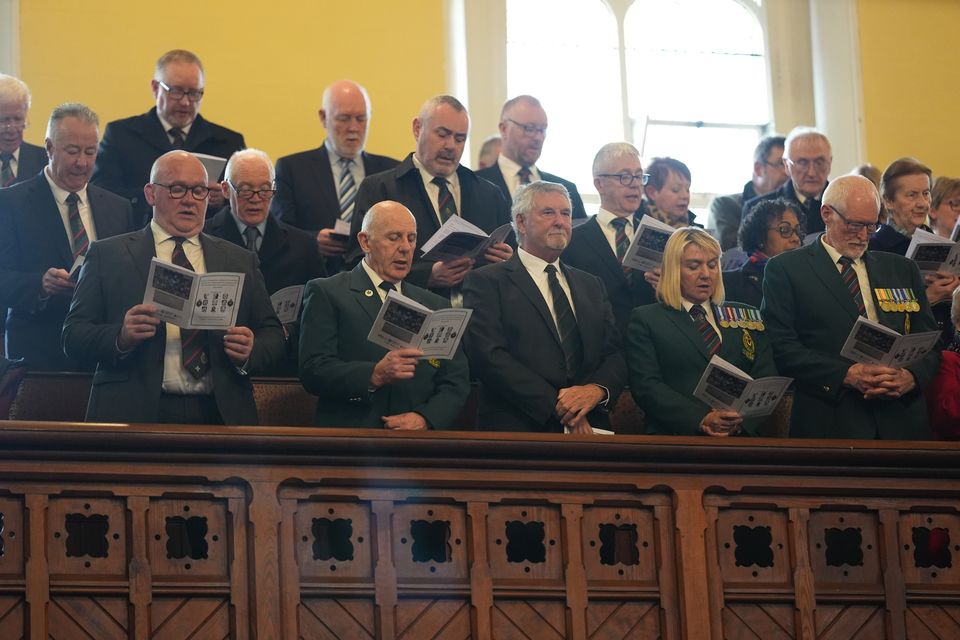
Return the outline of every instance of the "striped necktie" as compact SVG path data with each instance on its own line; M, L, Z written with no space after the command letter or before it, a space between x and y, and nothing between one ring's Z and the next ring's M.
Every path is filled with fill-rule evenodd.
M4 152L6 153L0 153L0 188L11 186L16 178L14 174L12 166L13 154Z
M185 137L184 131L181 128L173 127L167 132L173 138L172 147L175 149L184 149Z
M341 172L339 181L338 192L340 211L340 219L350 221L352 217L357 190L357 185L352 173L351 168L354 162L351 158L340 158L338 162L341 168Z
M182 366L196 379L201 379L210 369L209 355L207 351L207 332L203 330L196 330L180 329ZM176 245L172 253L171 263L191 271L195 270L187 257L183 248L183 244L186 239L182 237L173 237Z
M615 229L615 251L617 259L621 264L625 256L630 243L625 230L629 220L624 217L616 217L610 223ZM629 274L632 270L628 267L623 267L625 274Z
M452 195L447 185L447 180L442 177L434 177L431 182L439 187L438 202L438 211L440 218L441 225L447 221L451 217L457 215L457 207Z
M692 306L689 312L701 337L710 357L716 354L719 349L721 342L720 338L716 331L710 323L706 316L706 312L701 305L697 304Z
M255 253L257 252L257 240L259 239L260 233L259 228L249 224L244 231L244 235L247 249Z
M837 260L841 267L840 274L842 279L857 307L859 315L866 316L866 310L861 290L857 273L853 265L853 260L846 256L842 256Z
M71 232L71 242L73 249L73 255L75 259L80 255L84 255L89 245L89 238L80 216L79 207L79 197L77 193L72 192L66 197L66 202L68 206L68 220Z
M561 343L561 348L564 354L568 378L573 379L576 375L582 362L583 354L582 340L576 318L567 296L558 279L556 267L552 264L548 264L544 270L548 275L548 282Z

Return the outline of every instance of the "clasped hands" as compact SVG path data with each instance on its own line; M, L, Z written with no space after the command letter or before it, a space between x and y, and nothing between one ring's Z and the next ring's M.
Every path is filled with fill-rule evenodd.
M126 312L119 336L116 341L117 347L123 352L131 351L141 343L155 336L161 320L156 317L157 309L155 305L149 304L139 304L133 306ZM234 326L226 329L223 339L224 352L235 366L242 367L249 359L253 349L254 341L254 335L251 329L241 326Z
M902 368L894 368L872 364L855 363L849 368L842 383L857 390L863 394L864 399L868 399L880 397L900 397L912 391L916 385L913 375L909 370Z
M555 414L563 425L572 433L579 434L592 434L593 430L587 418L588 414L606 398L606 391L600 386L593 384L587 384L560 389L558 394Z

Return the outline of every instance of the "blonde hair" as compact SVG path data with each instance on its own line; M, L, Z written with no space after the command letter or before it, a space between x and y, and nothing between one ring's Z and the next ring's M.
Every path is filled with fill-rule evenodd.
M725 296L725 291L719 269L719 261L721 254L721 248L717 240L704 230L696 227L682 227L675 231L671 236L665 246L661 274L656 293L658 299L666 305L674 309L681 310L683 299L681 291L681 280L680 276L683 253L688 246L694 245L709 253L715 254L718 264L717 270L718 274L716 286L711 301L716 304L721 304Z

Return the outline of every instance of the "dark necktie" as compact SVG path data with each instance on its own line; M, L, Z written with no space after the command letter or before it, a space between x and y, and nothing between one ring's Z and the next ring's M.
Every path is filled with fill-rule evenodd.
M556 267L549 263L545 268L548 278L549 287L553 303L553 307L565 360L568 378L573 379L579 370L583 355L583 345L576 318L569 301L558 279Z
M699 304L691 307L689 312L701 337L709 355L711 357L718 351L721 341L719 336L707 318L705 310Z
M73 249L73 255L75 259L80 255L84 255L89 245L89 239L86 231L80 216L79 207L79 197L77 193L72 192L67 195L66 201L68 208L68 220L71 232L71 242Z
M205 330L196 330L180 329L182 366L196 379L201 379L210 369L209 357L206 346L207 340L207 335ZM176 245L173 251L171 260L173 264L194 272L194 268L184 252L183 245L185 238L179 237L173 237Z
M615 229L615 250L618 261L622 264L625 255L630 244L625 229L628 222L627 218L621 217L616 217L611 222ZM625 267L624 269L625 273L629 273L630 269Z
M244 235L247 249L255 253L257 252L257 241L260 235L260 231L256 226L248 225L244 231Z
M339 163L341 168L341 172L339 181L338 192L340 211L340 219L348 221L352 218L354 203L357 192L357 187L356 182L351 171L351 167L354 161L349 158L340 158Z
M182 128L172 127L168 132L173 139L172 145L174 149L183 149L185 140L185 136Z
M397 289L394 283L390 282L384 280L378 285L380 289L387 293L388 293Z
M866 316L866 310L857 274L853 264L853 260L846 256L841 256L838 261L841 266L840 274L843 281L855 303L858 310L859 315Z
M439 189L438 200L438 211L440 218L441 225L447 221L451 217L457 215L457 208L452 195L447 185L447 180L442 177L435 177L431 182L437 185Z
M13 184L16 177L13 172L12 165L13 155L10 153L0 153L0 187L7 187Z
M529 167L522 166L517 174L519 178L520 185L525 185L531 183L531 177L532 173Z

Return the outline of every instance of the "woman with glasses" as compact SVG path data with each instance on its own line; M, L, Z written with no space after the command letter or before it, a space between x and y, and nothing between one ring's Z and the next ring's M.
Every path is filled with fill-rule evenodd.
M755 378L776 375L771 346L758 310L737 303L723 304L724 290L720 268L720 244L703 229L684 227L672 234L665 247L661 275L657 287L657 303L634 308L628 328L626 353L631 392L638 407L645 411L646 433L664 435L705 435L717 437L756 433L761 419L743 419L736 411L715 409L692 395L712 356L716 355Z
M804 215L789 202L780 198L770 200L762 200L752 207L742 222L739 232L739 246L748 257L747 261L737 270L723 272L723 280L726 293L726 300L743 303L759 308L762 298L762 287L763 271L769 259L783 252L799 248L804 232Z
M881 179L880 193L887 216L886 222L881 225L869 243L869 249L905 255L916 228L931 232L926 220L931 211L931 187L932 173L929 168L914 158L905 157L895 161L886 168ZM926 294L939 328L948 342L953 332L950 320L950 304L952 292L960 285L960 278L944 271L924 275Z
M643 198L638 214L649 215L675 228L690 226L703 227L694 222L695 214L689 210L691 178L690 170L683 162L669 157L653 158L643 177Z
M960 215L960 179L941 176L936 179L931 190L931 207L928 215L931 227L936 234L946 238L951 238L953 230Z

